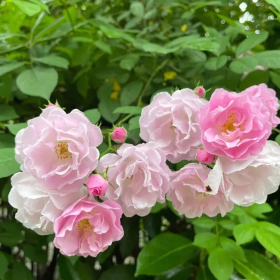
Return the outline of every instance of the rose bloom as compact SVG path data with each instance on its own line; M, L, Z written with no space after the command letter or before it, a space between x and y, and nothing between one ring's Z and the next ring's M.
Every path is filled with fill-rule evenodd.
M101 130L95 125L91 124L82 112L78 110L74 110L67 115L61 108L55 107L50 107L43 110L40 116L28 121L28 127L19 131L16 137L16 159L21 165L21 170L29 172L44 185L50 189L57 189L64 192L69 192L76 191L81 188L82 184L86 182L90 173L96 168L99 156L99 152L96 147L103 141Z
M267 141L266 145L260 154L245 161L237 161L233 162L224 157L219 157L214 168L211 172L211 177L213 180L209 182L210 188L221 183L223 189L226 195L226 197L238 205L245 206L249 206L255 203L261 204L266 201L268 195L277 191L280 183L280 147L275 141Z
M165 202L165 195L168 191L170 182L169 177L171 172L166 163L166 158L164 152L160 149L156 147L154 143L148 143L135 146L128 144L124 144L118 149L117 154L107 154L101 158L97 170L98 173L105 172L108 166L108 180L111 185L106 192L108 199L117 201L122 207L125 216L130 217L136 214L140 216L144 216L148 214L153 206L158 202L163 203Z
M173 179L171 182L171 187L167 195L167 199L171 201L175 210L189 218L199 217L203 214L213 217L220 213L223 217L228 212L232 210L234 205L232 202L227 200L222 190L216 188L214 189L210 188L207 182L209 173L212 170L201 164L192 163L185 166L181 169L173 174Z
M261 152L265 145L266 141L270 135L272 127L272 125L269 121L269 114L268 110L263 110L262 102L245 93L239 94L232 92L228 92L222 89L218 89L213 94L210 100L200 111L198 115L198 122L202 131L202 143L205 149L210 153L215 155L224 156L234 160L240 159L244 160Z
M276 96L276 92L272 89L268 88L266 84L260 84L260 85L247 88L243 93L243 94L247 94L251 96L251 97L256 100L254 101L260 103L263 105L263 112L268 111L269 113L269 120L272 124L273 127L275 127L280 123L280 119L277 116L277 114L279 106L278 99Z
M79 255L85 257L89 256L96 257L98 253L105 251L113 242L121 239L124 234L120 221L122 214L122 209L115 201L107 201L100 203L94 200L88 200L84 197L66 209L63 213L55 222L54 228L55 234L54 245L59 249L61 253L68 256Z
M54 232L53 228L53 224L56 218L60 216L66 208L79 199L84 196L82 189L77 192L67 194L63 193L60 194L49 191L43 188L39 181L35 179L32 175L26 172L19 172L12 176L11 180L12 188L8 196L9 202L12 206L18 210L15 216L16 219L21 222L24 226L33 230L40 235L52 234Z
M158 93L153 99L150 105L144 107L139 121L140 123L140 136L145 142L153 141L162 149L167 156L168 160L174 163L184 160L194 160L196 156L196 150L201 144L201 131L197 122L196 117L201 107L202 107L208 102L203 99L199 98L192 90L188 89L176 90L172 95L171 95L166 92Z

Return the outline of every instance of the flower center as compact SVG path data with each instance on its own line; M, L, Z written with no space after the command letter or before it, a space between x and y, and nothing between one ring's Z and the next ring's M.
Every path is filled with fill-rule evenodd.
M70 151L69 153L68 146L68 142L64 141L59 141L55 147L55 151L57 155L58 159L66 159L71 158L72 160L72 155Z
M228 134L228 132L232 132L236 130L238 128L242 130L242 125L235 126L236 121L235 114L233 112L229 112L227 121L226 121L220 129L221 132L224 133Z
M80 221L79 221L77 226L78 230L79 233L82 234L89 232L91 232L93 229L94 228L90 223L88 219L84 219Z

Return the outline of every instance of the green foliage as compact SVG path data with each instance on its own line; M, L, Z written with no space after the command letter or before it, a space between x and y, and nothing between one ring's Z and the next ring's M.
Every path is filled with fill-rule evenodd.
M76 108L84 112L91 122L98 125L102 122L102 129L107 132L113 125L123 125L128 131L128 143L137 144L141 142L139 135L139 119L142 109L159 92L165 91L172 93L178 88L194 88L199 84L210 90L205 97L210 98L214 89L222 87L228 90L240 92L246 88L263 82L275 89L279 99L280 79L280 46L279 35L280 5L278 0L239 1L231 0L198 1L194 0L118 0L114 1L104 0L89 1L83 0L12 0L1 2L0 33L0 253L0 280L53 280L109 280L113 279L130 280L206 280L221 279L280 280L280 218L279 197L275 194L269 196L268 203L246 207L236 207L224 217L218 216L213 218L205 216L190 220L178 214L169 202L155 205L150 215L145 217L122 218L124 237L95 258L65 257L58 253L51 244L54 236L40 236L26 228L15 220L15 211L8 203L8 194L11 188L10 175L19 171L19 165L14 158L15 136L20 129L26 127L28 119L38 116L48 101L57 102L68 112ZM109 146L106 138L98 150L103 153ZM270 138L280 144L279 133L275 130ZM185 165L184 161L173 166L178 170ZM246 11L240 8L246 3Z

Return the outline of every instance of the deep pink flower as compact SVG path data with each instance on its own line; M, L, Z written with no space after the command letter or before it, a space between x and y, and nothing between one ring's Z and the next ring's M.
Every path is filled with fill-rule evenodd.
M199 97L202 97L205 92L206 92L204 88L201 86L197 88L196 87L195 91Z
M209 153L204 149L198 149L197 151L197 155L196 157L197 161L198 161L204 164L209 164L213 163L215 159L215 155L213 155Z
M101 175L97 174L92 174L94 175L91 175L87 183L87 187L88 193L90 196L104 196L107 190L109 185L107 180L104 179Z
M203 165L194 163L191 163L174 173L171 183L171 187L167 195L167 199L172 201L173 206L175 210L189 218L200 217L203 213L211 217L215 216L220 213L223 217L228 212L232 210L234 205L233 202L227 200L221 189L212 189L209 187L207 182L210 169Z
M117 143L121 143L125 142L125 141L127 137L127 131L122 127L117 127L119 128L115 128L112 133L112 140L116 142Z
M233 92L228 92L222 89L218 89L213 94L209 102L203 107L202 107L198 116L198 120L202 133L202 143L205 149L211 154L228 157L232 160L240 159L244 160L261 152L271 132L272 125L269 119L270 116L268 110L263 110L263 106L261 100L257 100L248 94L237 94Z
M55 107L50 107L43 110L40 116L28 121L28 127L19 131L16 137L16 147L15 151L17 160L21 165L21 170L30 172L42 185L49 189L57 189L63 192L70 192L77 191L87 181L90 174L97 166L99 156L99 152L96 147L102 143L103 139L101 131L99 127L90 123L90 122L80 110L74 110L67 115L61 108Z
M258 103L264 107L262 109L264 113L268 110L269 114L270 115L269 120L272 124L273 127L276 127L280 122L280 118L277 117L277 114L279 106L278 99L276 96L276 92L272 89L268 88L266 84L261 84L259 85L250 87L241 93L250 95L252 99L254 99L256 103Z
M84 197L66 209L60 217L56 219L54 226L55 235L54 244L62 254L69 256L78 255L85 257L89 256L96 257L98 253L105 251L113 242L121 239L124 233L120 221L122 214L122 210L119 204L111 200L100 203L96 201L88 200Z
M207 102L207 101L198 97L193 90L188 89L176 90L172 95L166 92L158 93L153 99L150 105L144 107L139 121L140 125L140 136L145 142L153 141L158 147L162 149L166 155L168 160L174 163L184 160L194 160L196 156L196 150L201 144L201 131L196 118L198 112Z

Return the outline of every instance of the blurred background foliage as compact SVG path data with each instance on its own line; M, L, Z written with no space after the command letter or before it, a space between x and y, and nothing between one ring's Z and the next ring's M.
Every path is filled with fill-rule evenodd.
M151 214L143 218L135 217L122 219L125 237L96 258L63 257L52 246L53 236L40 236L24 227L14 219L14 211L6 201L11 185L9 176L18 171L19 167L14 158L14 135L25 126L27 120L38 115L48 100L57 101L68 112L75 108L83 110L93 123L102 122L103 130L121 121L130 130L128 141L135 144L140 143L138 119L142 109L158 91L172 92L177 88L195 88L199 83L208 89L207 99L218 86L236 92L255 84L266 83L279 93L280 83L280 0L216 0L212 1L178 0L146 0L140 1L118 0L44 0L1 0L0 5L0 208L0 280L54 279L69 280L111 279L130 280L134 279L145 280L221 279L278 280L280 276L279 260L280 256L280 219L279 194L270 195L268 203L247 208L236 207L226 217L189 219L178 215L170 204L155 206ZM280 143L278 133L274 132L270 138ZM179 169L186 163L182 162L172 167ZM101 152L107 148L106 141L100 147Z

